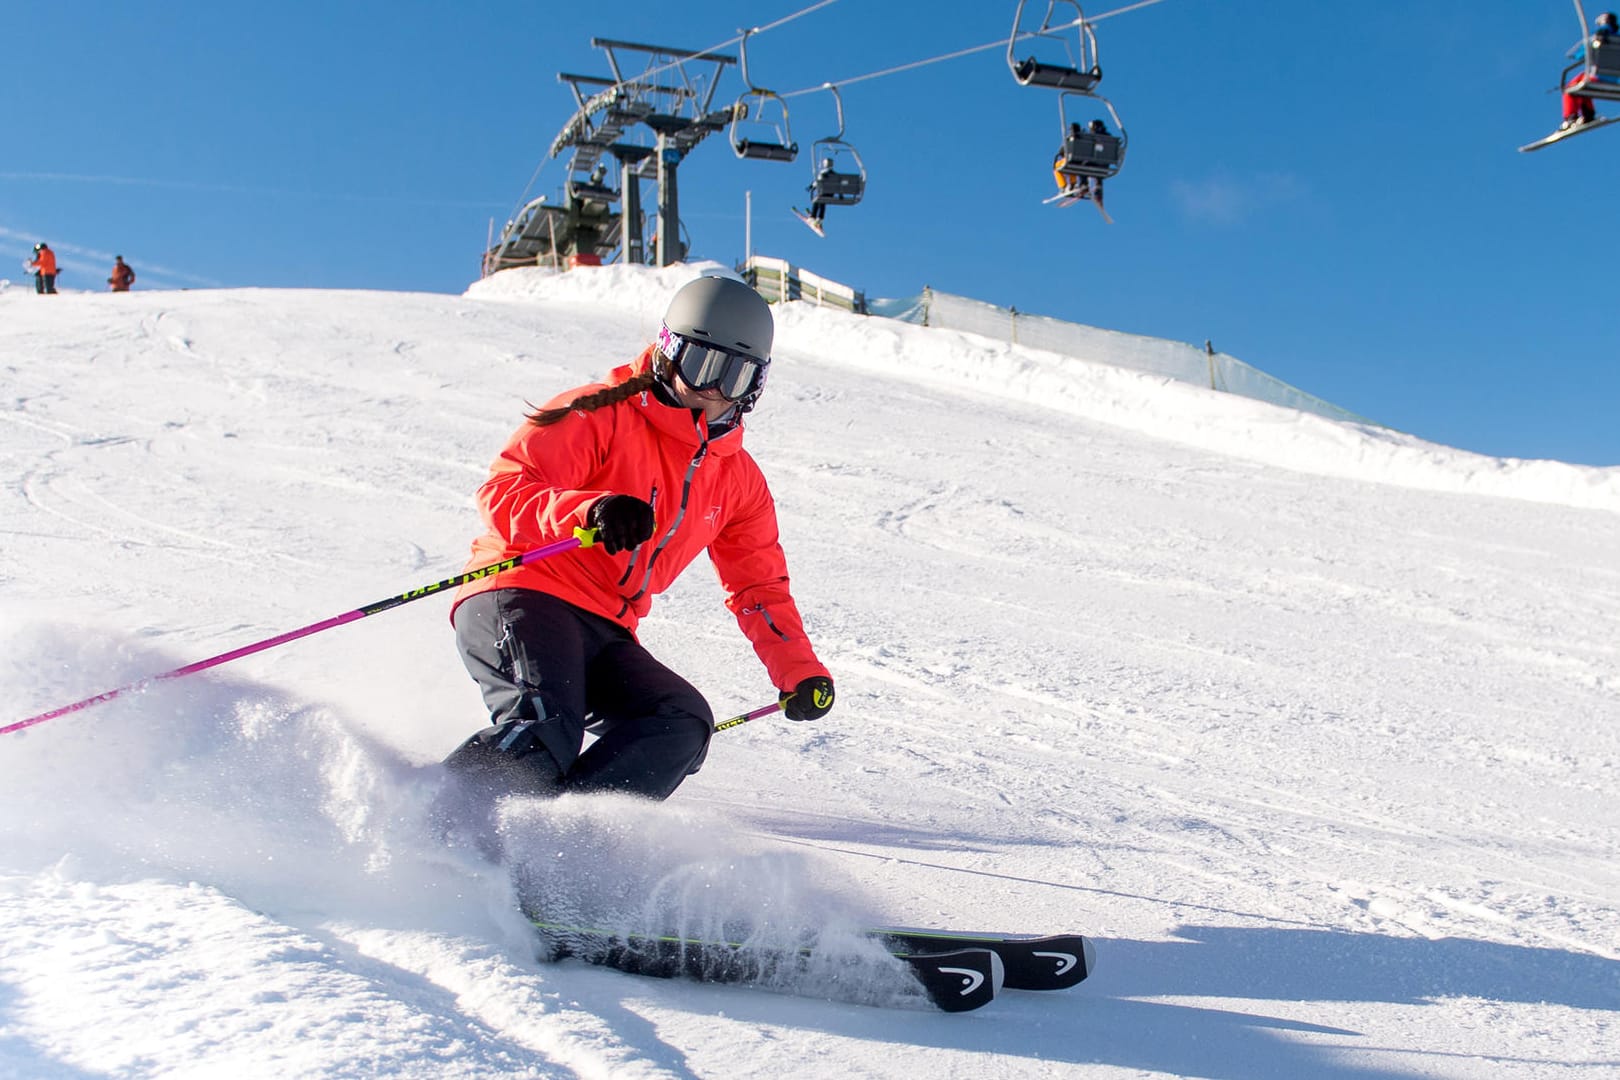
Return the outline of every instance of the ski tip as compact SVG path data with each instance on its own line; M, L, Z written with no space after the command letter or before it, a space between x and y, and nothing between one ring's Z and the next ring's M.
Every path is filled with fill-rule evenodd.
M1620 116L1614 117L1596 116L1591 120L1568 127L1561 127L1545 137L1518 148L1519 152L1524 153L1532 152L1555 144L1571 137L1603 127L1620 119Z
M1084 967L1083 979L1089 977L1095 970L1096 949L1090 938L1086 936L1083 940L1082 950Z
M942 1011L954 1013L974 1010L990 1003L1002 989L1005 981L1005 968L999 955L987 948L967 948L948 953L916 955L903 958L909 963L931 1002Z

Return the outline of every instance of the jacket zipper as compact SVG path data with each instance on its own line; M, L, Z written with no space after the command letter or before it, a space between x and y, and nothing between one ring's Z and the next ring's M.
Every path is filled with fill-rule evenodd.
M674 520L650 555L644 568L640 586L634 594L622 600L620 611L621 616L648 590L655 561L681 526L686 512L692 479L697 469L706 458L709 446L707 426L700 421L702 433L702 440L684 475L678 509ZM630 577L627 570L626 578Z

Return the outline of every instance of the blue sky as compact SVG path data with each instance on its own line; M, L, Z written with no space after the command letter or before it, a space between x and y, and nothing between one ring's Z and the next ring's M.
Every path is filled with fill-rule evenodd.
M1060 130L1054 93L1015 85L1000 48L846 87L847 134L870 171L863 204L829 211L827 239L816 238L787 211L803 203L811 166L738 161L719 137L700 145L681 168L682 211L695 255L733 264L743 256L745 192L752 191L754 247L881 296L911 296L924 285L1103 327L1214 346L1347 409L1438 442L1491 454L1620 466L1620 355L1611 296L1613 195L1620 127L1528 155L1514 149L1553 128L1560 108L1551 88L1578 27L1568 0L1280 5L1169 0L1097 24L1104 84L1131 137L1125 168L1108 186L1109 227L1088 207L1043 207ZM556 190L566 170L545 154L574 107L556 72L607 73L593 36L706 49L811 3L435 3L121 4L11 5L6 31L19 52L0 167L0 244L21 263L37 238L60 251L66 288L100 287L114 253L123 253L150 286L315 286L460 292L476 275L489 227L509 217L539 166L531 196ZM841 0L749 42L755 82L788 93L1007 38L1016 2ZM830 95L790 97L795 137L805 144L833 129ZM717 97L733 100L743 89L733 72ZM1125 4L1087 4L1093 17Z

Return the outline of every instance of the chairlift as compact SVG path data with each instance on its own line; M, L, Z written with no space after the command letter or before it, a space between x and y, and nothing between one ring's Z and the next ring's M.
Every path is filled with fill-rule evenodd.
M1089 94L1102 79L1095 35L1077 0L1047 0L1045 13L1037 27L1024 22L1027 0L1019 0L1007 51L1008 65L1016 81L1023 86L1034 86ZM1060 15L1059 7L1073 8L1073 20L1053 20ZM1018 53L1021 41L1035 48L1020 60ZM1073 45L1062 32L1072 28L1076 31L1076 39Z
M1572 95L1603 100L1620 101L1620 33L1599 37L1587 20L1580 0L1574 0L1582 32L1582 57L1565 68L1560 77L1559 89Z
M856 148L844 140L845 122L841 96L836 86L828 82L823 88L834 95L838 128L835 134L815 141L812 149L813 175L810 190L812 204L850 206L859 203L864 194L866 175L864 165Z
M619 202L620 192L608 179L608 162L597 160L587 173L577 168L567 177L565 189L570 205L576 205L591 201L607 204Z
M1054 167L1065 176L1105 179L1115 176L1123 164L1128 138L1116 110L1109 100L1098 95L1065 92L1058 100L1063 141L1060 151L1061 159ZM1085 123L1071 119L1067 101L1071 98L1099 103L1113 121L1112 129L1098 116ZM1097 129L1100 120L1102 130Z
M749 74L747 55L747 38L754 31L744 31L740 46L740 67L746 89L733 108L730 135L731 145L738 158L790 162L796 159L799 146L792 140L787 106L780 94L754 85Z

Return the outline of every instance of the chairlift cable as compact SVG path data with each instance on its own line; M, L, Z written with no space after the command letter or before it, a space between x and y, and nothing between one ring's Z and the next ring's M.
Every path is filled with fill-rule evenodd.
M1113 17L1158 4L1165 0L1139 0L1139 2L1128 5L1082 20L1087 23L1096 23ZM1069 25L1079 25L1078 21Z
M828 86L843 87L866 81L965 56L995 48L1003 48L1007 45L1004 38L987 44L968 48L926 59L915 61L895 67L782 94L784 99L822 91Z
M768 32L838 1L836 0L817 0L816 3L762 26L743 31L700 52L711 53L743 41L750 36ZM662 66L643 72L640 77L644 79L652 77L683 64L688 57L681 57Z
M781 94L782 99L791 98L822 91L828 86L842 87L985 51L1007 47L1007 39L1003 37L983 45L966 48L882 70ZM1048 33L1096 23L1116 16L1164 2L1164 0L1138 0L1140 1L1098 15L1079 19L1047 29ZM1019 36L1018 40L1045 35L1034 33L1026 33Z
M773 22L750 30L749 34L758 34L770 31L838 1L836 0L820 0L818 2Z
M516 205L513 209L508 223L516 218L528 203L528 197L539 178L549 158L543 156L522 192Z

